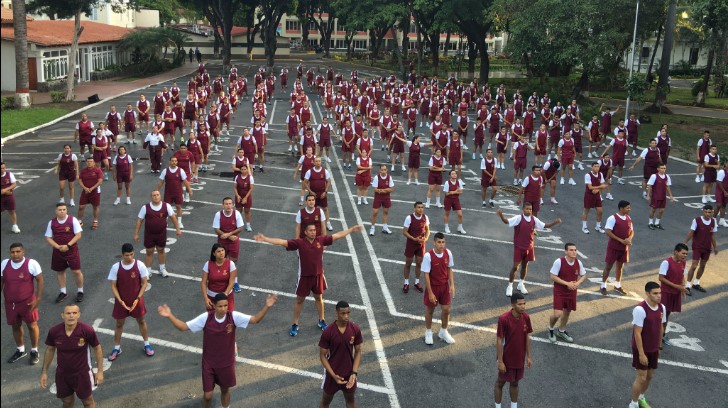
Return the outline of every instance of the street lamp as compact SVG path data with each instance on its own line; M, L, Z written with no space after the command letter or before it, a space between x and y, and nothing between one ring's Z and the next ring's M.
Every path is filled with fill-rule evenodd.
M634 61L635 52L636 44L636 40L638 20L639 8L640 0L637 0L635 16L635 22L634 26L632 48L631 53L629 75L629 79L631 80L633 75ZM625 118L625 123L629 117L629 112L630 96L628 92L626 101Z

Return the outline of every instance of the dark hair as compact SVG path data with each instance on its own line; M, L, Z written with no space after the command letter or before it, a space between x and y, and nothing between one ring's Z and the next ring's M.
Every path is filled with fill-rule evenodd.
M440 232L438 232L434 234L434 241L441 240L441 239L444 240L445 238L445 237L444 233Z
M523 294L516 292L510 298L512 306L516 304L518 300L525 299L525 298L523 295Z
M707 204L702 207L703 210L713 210L713 206L709 204Z
M66 207L64 206L66 206L65 202L60 202L55 205L56 208L62 206Z
M571 242L567 242L564 246L565 251L566 250L570 247L572 247L570 246L576 247L576 244L575 244Z
M306 195L306 201L309 197L313 197L316 198L316 195L312 193L310 193Z
M417 207L419 205L423 205L423 202L421 201L417 201L414 203L414 207Z
M660 284L657 284L659 283L652 281L650 281L645 284L645 292L648 293L655 289L659 289L660 288Z
M525 208L531 206L529 207L533 207L533 203L529 201L527 201L523 203L523 207L521 208Z
M216 243L212 245L212 247L210 257L210 259L209 260L214 262L216 260L216 256L215 253L219 248L223 248L225 251L226 257L227 255L227 250L222 244Z
M233 197L227 196L225 197L224 197L222 201L223 203L228 200L233 201L235 201L231 198ZM244 165L243 167L245 167Z
M335 309L338 310L346 308L349 308L350 306L348 303L348 302L341 300L336 305Z
M15 248L19 248L24 249L24 247L22 243L20 243L16 242L11 244L9 249L12 250Z
M624 200L620 200L618 204L618 208L621 209L625 208L626 207L631 205L632 204L628 201Z
M226 294L222 293L217 293L219 294L216 294L213 300L213 303L216 305L219 301L224 300L228 300L228 296Z
M134 252L134 248L132 244L130 243L124 243L121 248L122 254L125 253L132 253Z
M305 232L308 228L310 226L316 227L316 223L314 222L309 222L311 223L306 223L304 226L303 231Z
M685 251L689 251L689 249L687 245L683 243L677 243L674 249L675 252L685 250Z

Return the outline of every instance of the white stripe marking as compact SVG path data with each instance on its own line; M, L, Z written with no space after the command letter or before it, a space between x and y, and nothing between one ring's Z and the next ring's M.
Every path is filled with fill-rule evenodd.
M256 211L273 213L278 214L297 216L298 212L287 212L267 209L261 208L255 208L255 207L250 210L252 211ZM221 203L215 203L206 201L196 200L191 199L190 202L193 203L199 203L209 205L221 206ZM339 221L341 219L331 217L330 220Z

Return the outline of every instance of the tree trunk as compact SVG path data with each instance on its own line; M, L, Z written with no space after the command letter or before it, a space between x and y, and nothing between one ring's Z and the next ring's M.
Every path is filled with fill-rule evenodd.
M475 43L472 41L468 41L468 66L467 68L469 77L474 78L475 66L477 54L477 49Z
M583 94L588 97L589 75L588 70L585 69L582 74L576 85L572 91L571 99L578 99L579 96Z
M309 27L310 19L308 18L302 18L304 19L300 19L301 27L301 44L303 48L304 51L308 50L309 44Z
M446 57L448 56L450 43L451 41L451 32L448 30L446 33L446 40L445 40L443 56Z
M664 26L664 24L661 24L658 29L656 39L647 71L646 77L648 84L648 90L652 85L652 71L657 51L660 41Z
M430 43L429 41L432 64L432 75L437 77L439 66L439 53L440 33L439 31L429 34Z
M700 106L704 106L707 96L709 88L710 77L714 61L715 54L715 50L712 46L709 51L708 57L706 65L706 69L701 88L698 94L696 103ZM714 43L710 44L714 46Z
M400 77L404 80L406 80L406 75L405 73L401 50L402 49L401 44L397 40L397 29L391 28L394 39L395 45L394 51L398 62Z
M31 106L29 87L28 56L27 35L26 9L24 0L12 0L14 23L14 41L15 49L16 71L15 107L20 109L27 108Z
M422 38L421 31L417 22L415 25L417 37L416 41L417 55L417 67L416 71L418 79L421 76L421 66L423 53Z
M664 109L663 106L665 103L669 92L668 88L669 84L668 82L670 63L670 59L672 51L676 19L677 0L670 0L667 16L667 20L665 28L665 34L660 66L658 84L655 97L654 107L660 109Z
M78 53L78 48L79 38L83 30L81 26L81 9L75 11L74 22L74 35L73 35L71 47L69 55L68 72L68 77L66 83L67 86L66 91L66 101L73 101L75 97L74 92L76 73L76 64ZM79 81L81 79L79 73Z

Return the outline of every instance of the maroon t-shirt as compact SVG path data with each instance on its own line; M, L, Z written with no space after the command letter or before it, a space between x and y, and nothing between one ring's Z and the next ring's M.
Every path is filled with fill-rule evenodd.
M86 167L80 171L79 178L85 187L89 188L97 184L98 180L103 180L104 176L103 171L99 168L93 167L95 168L90 168ZM92 191L93 194L96 191Z
M168 223L168 211L166 203L162 202L160 210L153 210L151 203L147 203L144 222L145 226L145 236L148 234L160 234L167 231L166 230Z
M229 259L225 259L220 267L215 261L208 261L207 266L208 272L208 290L218 293L225 293L228 286L231 270L231 262Z
M359 326L349 321L343 333L340 330L335 322L329 324L322 334L319 343L319 348L328 349L327 358L334 372L335 373L346 378L353 372L354 353L354 348L363 342L363 338Z
M3 293L6 305L6 309L13 306L8 306L7 303L18 303L32 299L34 295L34 276L30 273L29 266L29 258L24 258L20 267L16 269L12 267L12 260L8 260L6 265L2 272L3 286Z
M534 240L534 233L536 225L535 219L532 215L528 221L525 216L522 215L519 224L514 227L514 238L513 242L515 247L524 250L532 249Z
M574 260L573 264L569 264L566 257L561 257L561 266L557 276L567 282L573 282L578 280L580 269L580 261L577 259ZM560 295L569 297L576 296L577 292L569 289L567 286L554 282L554 290L553 288L554 295Z
M658 304L657 310L652 310L645 300L638 304L638 307L642 307L646 311L646 316L643 323L641 335L644 352L657 352L659 349L662 324L663 306L662 304ZM637 348L633 330L632 341L632 349L636 351Z
M677 285L682 286L684 277L684 272L686 265L686 261L676 261L673 257L669 257L665 260L668 264L668 270L665 278L672 283ZM661 291L664 293L677 294L681 293L679 290L665 284L661 282Z
M235 353L236 327L231 310L225 314L225 319L222 323L218 323L215 318L215 310L209 312L207 320L203 330L203 364L206 363L209 367L216 368L226 367L235 364Z
M503 362L507 368L516 369L523 369L525 364L526 350L526 341L529 333L533 332L529 315L524 312L519 319L514 317L511 310L501 315L498 320L497 327L497 337L503 338Z
M61 323L52 327L48 333L45 343L48 346L56 348L57 360L57 367L56 372L71 377L91 370L91 358L90 347L96 347L100 344L95 331L92 327L79 321L69 337L66 333L65 324Z
M710 222L707 226L702 220L702 217L696 217L695 222L697 224L697 228L694 232L692 242L692 249L693 251L697 250L710 252L712 249L712 240L713 232L715 228L715 219L712 217Z
M627 214L623 220L618 214L614 214L615 223L612 232L614 235L622 239L627 239L632 232L632 222L630 216ZM627 246L615 240L610 238L608 242L608 249L612 250L616 250L623 251L627 249Z
M131 306L139 294L141 287L142 280L139 269L137 260L134 260L134 262L130 269L125 269L120 261L119 264L116 279L117 290L118 290L120 297L128 306Z
M287 241L287 250L292 251L297 250L299 255L299 274L303 277L311 277L323 274L323 257L324 247L332 245L334 238L330 235L322 235L315 238L313 242L309 242L308 238L300 238Z

